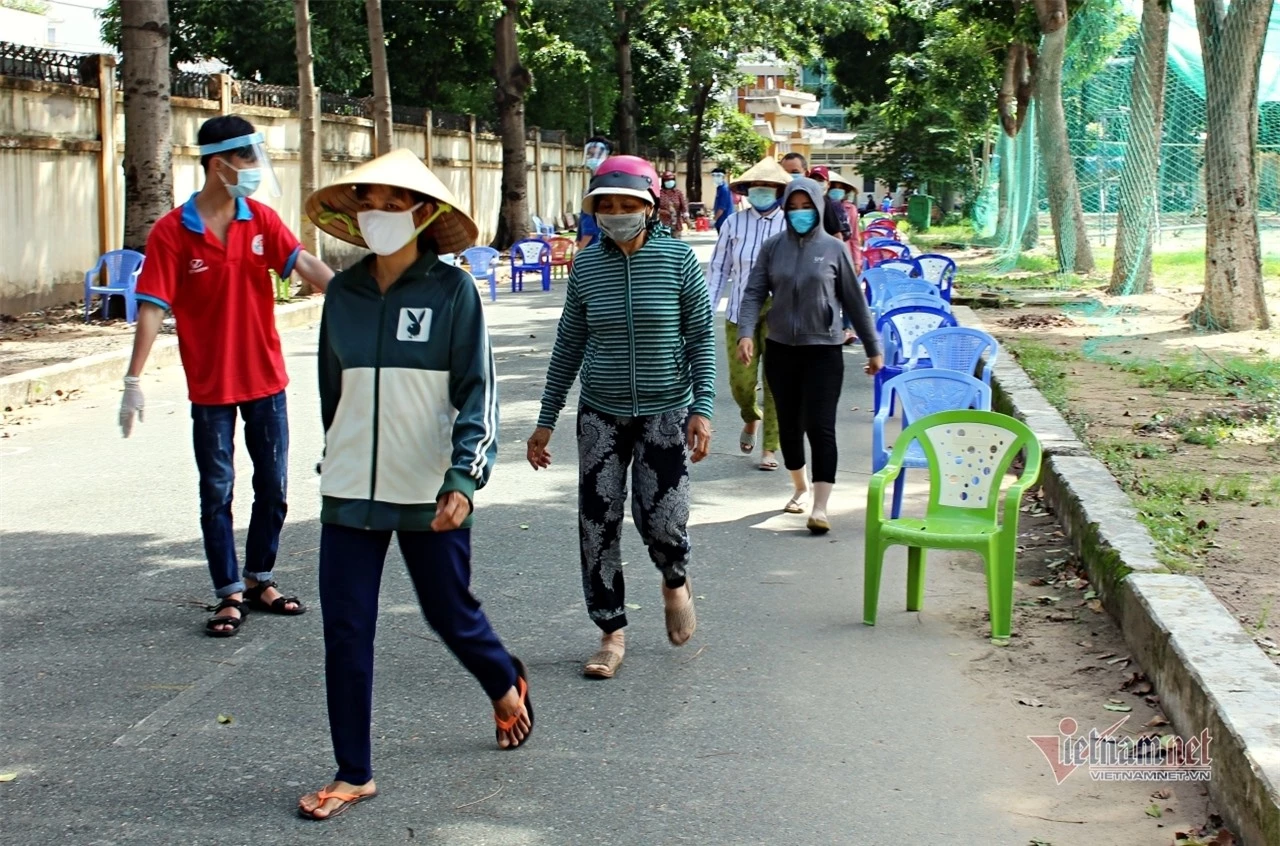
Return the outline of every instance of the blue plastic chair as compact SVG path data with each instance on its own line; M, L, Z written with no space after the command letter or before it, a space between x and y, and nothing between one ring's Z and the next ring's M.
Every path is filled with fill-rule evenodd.
M132 324L136 321L137 305L135 290L144 259L143 254L130 250L115 250L103 254L93 268L84 275L85 323L89 322L89 316L94 295L102 297L101 309L103 320L109 316L109 301L112 296L122 296L125 300L127 323ZM94 285L95 277L100 281L105 270L107 284Z
M471 274L475 279L486 278L489 284L491 301L496 301L496 269L500 254L498 250L487 246L476 246L462 252L461 257L468 265Z
M523 291L523 276L530 274L541 275L542 290L547 291L551 289L551 245L542 239L532 238L518 241L511 247L510 258L512 277L512 292Z
M534 226L534 232L540 236L552 236L556 234L554 225L546 223L537 215L531 215Z
M911 277L903 271L875 266L862 271L860 278L869 303L874 304L880 296L881 289L893 283L911 281Z
M932 304L941 307L946 304L937 288L926 280L898 277L890 279L877 287L871 305L877 315L885 313L889 310L885 305L890 299L909 294L919 294L933 297L937 302Z
M890 379L905 372L917 339L930 331L945 326L958 326L957 321L951 313L938 307L917 305L899 308L885 312L877 321L877 329L884 346L884 367L875 375L874 392L874 412L879 413L883 385ZM888 413L893 414L892 402Z
M873 238L865 245L867 248L881 250L892 254L897 258L910 258L911 254L910 249L907 245L892 238Z
M926 254L915 257L921 271L921 277L937 285L944 299L950 302L957 268L955 262L947 256L940 254Z
M887 381L881 388L880 407L873 422L872 473L878 472L887 464L892 451L892 445L886 445L885 427L896 398L902 405L902 424L904 428L919 419L938 412L965 409L991 411L991 388L975 378L953 370L930 369L905 372ZM907 448L902 468L928 468L928 462L921 444L914 442ZM895 520L901 513L905 479L904 471L895 478L890 516Z
M876 266L882 268L900 270L907 273L914 278L923 278L923 272L921 266L915 258L907 257L902 257L880 262Z
M885 313L898 308L917 305L936 308L951 312L951 306L935 292L913 292L901 293L891 292L888 299L879 307L879 313Z
M990 386L992 369L998 357L1000 348L998 341L985 332L977 329L956 326L936 329L917 338L907 365L908 370L924 367L940 368L974 376L979 364L982 364L981 381Z

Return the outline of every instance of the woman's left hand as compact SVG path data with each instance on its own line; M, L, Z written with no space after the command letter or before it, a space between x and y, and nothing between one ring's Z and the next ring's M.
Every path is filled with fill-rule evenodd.
M465 495L457 491L451 491L437 499L437 506L436 515L430 526L431 530L435 532L450 531L459 528L470 514L472 505Z
M864 372L868 375L874 375L882 369L884 365L882 356L875 356L868 359L864 367Z
M709 419L701 415L695 414L690 416L687 435L687 445L691 455L691 462L697 463L704 459L709 453L711 438L711 428Z

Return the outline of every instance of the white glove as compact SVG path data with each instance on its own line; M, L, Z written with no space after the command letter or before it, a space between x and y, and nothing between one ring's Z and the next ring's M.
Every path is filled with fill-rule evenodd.
M135 412L140 423L144 420L144 397L140 387L139 377L125 376L124 381L125 388L119 412L119 421L124 437L129 437L132 431Z

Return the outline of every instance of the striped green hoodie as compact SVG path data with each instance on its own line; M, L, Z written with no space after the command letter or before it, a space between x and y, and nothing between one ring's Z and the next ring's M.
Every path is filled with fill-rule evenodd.
M325 452L321 466L322 522L364 529L427 531L434 517L438 497L456 490L471 500L488 479L497 453L498 403L492 353L476 282L465 272L425 253L383 294L368 270L368 258L334 277L327 289L320 330L319 373Z
M548 370L538 425L553 429L575 378L581 379L581 403L602 412L624 417L652 415L687 407L695 414L712 417L715 394L716 358L712 309L707 298L704 274L691 248L659 227L652 230L645 244L628 258L614 244L601 241L585 249L574 260L567 287L565 304Z

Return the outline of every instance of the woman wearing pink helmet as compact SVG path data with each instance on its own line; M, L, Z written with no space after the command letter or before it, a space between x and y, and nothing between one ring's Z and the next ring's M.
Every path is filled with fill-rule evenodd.
M587 611L602 633L600 648L583 666L587 677L611 679L622 662L627 621L620 540L629 466L632 474L632 514L651 558L661 573L667 633L673 646L686 643L696 628L692 590L686 572L691 550L687 530L690 502L689 461L700 462L709 452L716 366L713 320L702 269L689 246L672 238L655 213L659 197L657 174L649 163L633 155L607 158L593 178L582 208L595 216L603 238L577 255L571 270L537 425L528 442L527 458L535 470L550 466L549 440L575 378L581 381L578 415L580 560Z

